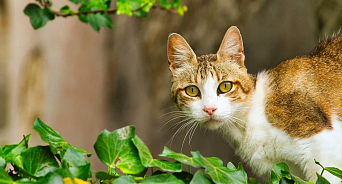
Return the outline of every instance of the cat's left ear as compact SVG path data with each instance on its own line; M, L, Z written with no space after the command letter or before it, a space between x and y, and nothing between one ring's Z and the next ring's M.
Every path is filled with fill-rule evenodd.
M229 61L234 62L235 62L241 66L241 67L245 67L244 62L245 58L242 38L240 32L238 28L234 26L232 26L226 32L219 49L217 53L218 61L223 62Z

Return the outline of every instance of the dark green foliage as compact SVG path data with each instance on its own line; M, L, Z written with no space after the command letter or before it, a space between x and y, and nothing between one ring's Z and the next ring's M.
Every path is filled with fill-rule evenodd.
M125 14L131 16L133 15L137 17L146 17L152 7L159 3L160 7L166 10L174 9L178 14L183 15L187 8L181 4L181 0L116 0L116 9L110 9L112 2L111 0L69 0L70 2L79 6L78 11L71 10L68 4L62 7L57 11L53 10L51 1L45 0L39 0L38 3L30 3L25 7L24 12L30 19L31 24L34 29L38 29L42 27L49 21L53 20L57 16L61 17L78 16L79 20L85 23L89 23L95 31L99 31L101 27L106 27L111 28L115 27L109 14L118 14L116 15Z
M38 29L42 27L49 21L54 19L55 17L54 13L49 9L47 8L42 9L41 7L36 4L30 3L25 7L24 12L27 16L29 16L31 24L32 25L34 29Z
M244 184L250 183L253 184L260 184L255 178L248 178L246 173L243 168L240 162L237 168L230 162L224 167L222 160L216 157L204 157L198 152L191 152L192 157L180 153L176 153L165 147L163 152L159 156L176 161L168 161L154 158L145 143L135 134L135 126L127 126L112 132L107 130L103 130L98 137L94 146L97 156L102 162L108 166L108 171L91 171L91 163L84 157L91 155L82 149L77 148L66 142L58 132L37 119L34 124L34 128L39 134L42 140L50 145L48 146L40 146L28 147L28 143L30 135L26 136L19 144L0 146L0 184L22 184L26 183L39 184L60 184L64 183L68 184L85 182L96 183L96 182L112 184L201 184L225 183ZM290 173L288 166L283 162L276 164L271 172L271 180L272 184L311 184ZM317 164L321 166L323 171L329 172L337 177L342 178L342 171L336 168L330 167L323 167L320 163L316 161ZM190 172L182 171L182 164L185 168L194 167L199 169L194 175ZM325 184L330 183L318 173L316 184ZM150 176L146 175L146 170L157 170ZM4 167L9 164L13 165L13 170ZM95 178L93 179L92 173L95 173Z

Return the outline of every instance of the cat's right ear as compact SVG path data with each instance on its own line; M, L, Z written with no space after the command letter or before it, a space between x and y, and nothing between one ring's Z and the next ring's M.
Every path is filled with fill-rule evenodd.
M192 49L191 48L184 38L178 34L174 33L173 33L168 36L167 50L167 54L170 67L170 69L172 73L183 65L187 63L188 64L197 64L196 56Z
M240 32L238 28L234 26L231 26L226 32L219 49L217 53L217 56L219 60L223 62L228 61L234 62L241 66L241 67L245 68L244 62L245 58L243 44L242 38Z

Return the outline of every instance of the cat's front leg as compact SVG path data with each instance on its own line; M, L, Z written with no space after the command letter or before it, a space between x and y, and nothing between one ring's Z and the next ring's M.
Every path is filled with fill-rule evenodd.
M250 162L249 160L249 164L253 170L253 172L262 177L266 179L270 178L272 168L277 162L272 159L265 154L265 150L262 149L257 151L252 155Z

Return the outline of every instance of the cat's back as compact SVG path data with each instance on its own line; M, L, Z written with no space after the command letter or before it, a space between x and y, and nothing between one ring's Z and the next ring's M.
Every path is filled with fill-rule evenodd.
M342 118L342 36L341 33L322 40L314 49L308 57L298 57L283 62L276 67L268 71L270 81L266 98L266 104L265 109L266 115L271 124L288 133L291 137L304 138L310 137L324 130L333 128L332 119L334 115Z

